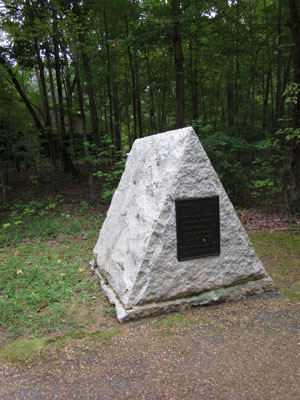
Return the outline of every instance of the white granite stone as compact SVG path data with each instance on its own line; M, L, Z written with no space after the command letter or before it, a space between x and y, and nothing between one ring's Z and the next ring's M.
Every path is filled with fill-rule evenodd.
M191 127L154 135L136 140L128 156L125 169L100 232L99 238L94 249L98 271L124 311L119 320L125 319L130 310L142 306L188 298L216 290L233 287L237 288L241 285L246 284L245 295L251 293L249 282L256 282L257 292L273 290L272 281L262 266L246 233L240 222L230 201L198 138ZM219 195L220 209L220 232L221 250L220 255L200 258L184 261L178 261L177 256L175 200L207 197Z

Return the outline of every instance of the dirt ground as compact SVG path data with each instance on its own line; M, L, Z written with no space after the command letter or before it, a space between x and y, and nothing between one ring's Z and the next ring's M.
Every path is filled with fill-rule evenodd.
M300 400L300 304L292 304L277 295L267 295L233 303L228 303L202 308L198 307L181 314L172 314L168 317L158 317L119 326L121 331L108 343L96 341L89 338L68 341L58 352L50 349L43 359L32 365L14 365L6 363L0 366L0 398L4 400L39 399L37 400L52 399L134 400L138 399L157 400L227 399L236 400L244 399L253 400Z

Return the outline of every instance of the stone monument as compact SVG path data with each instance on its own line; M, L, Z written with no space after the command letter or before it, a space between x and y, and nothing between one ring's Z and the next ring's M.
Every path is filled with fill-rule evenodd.
M231 203L197 136L191 127L162 133L136 140L128 156L125 169L113 198L94 250L96 272L99 276L101 285L110 302L115 305L117 317L120 322L144 316L175 310L181 310L191 306L236 299L273 290L273 283L259 260L249 239L237 216Z

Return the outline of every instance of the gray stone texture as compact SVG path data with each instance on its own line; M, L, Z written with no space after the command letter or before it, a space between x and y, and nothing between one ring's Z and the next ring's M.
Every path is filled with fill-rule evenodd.
M197 296L202 293L223 288L236 287L241 294L240 285L250 282L257 282L251 285L250 295L256 291L252 288L257 286L257 292L273 290L272 281L262 266L246 233L240 222L230 201L198 138L192 128L186 128L155 135L136 140L128 156L125 169L111 204L94 250L98 271L107 285L114 294L126 314L134 307L160 303ZM175 200L206 197L219 195L220 207L221 252L219 256L211 256L178 262L177 257ZM245 289L245 295L250 291Z

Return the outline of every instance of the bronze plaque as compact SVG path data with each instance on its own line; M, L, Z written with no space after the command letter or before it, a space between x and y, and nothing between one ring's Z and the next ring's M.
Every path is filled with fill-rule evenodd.
M193 259L208 256L220 254L220 228L219 205L219 196L210 197L178 200L175 201L176 213L177 247L177 255L178 261Z

